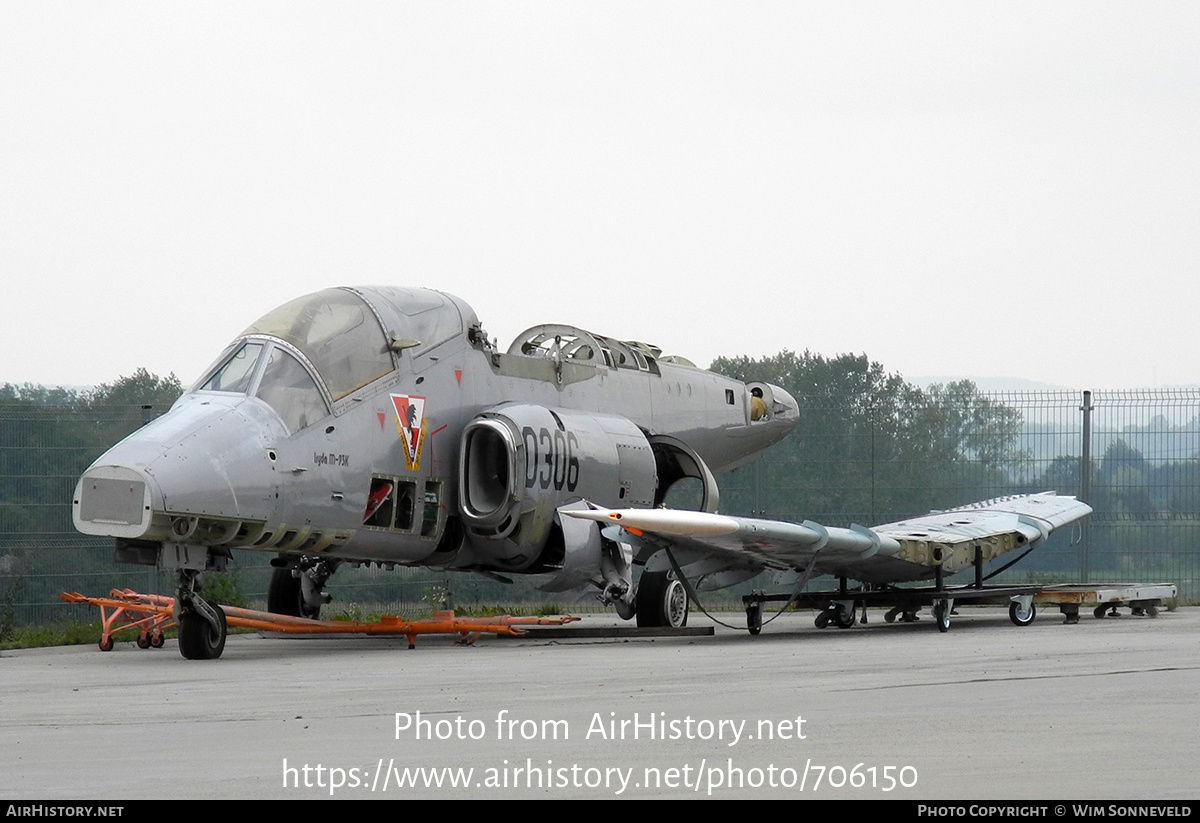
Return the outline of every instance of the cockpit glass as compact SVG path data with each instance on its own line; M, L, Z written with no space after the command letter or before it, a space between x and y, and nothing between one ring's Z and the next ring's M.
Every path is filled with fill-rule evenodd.
M325 417L328 411L319 389L310 374L295 357L276 345L269 355L256 395L274 408L290 431L294 433Z
M264 346L262 342L247 342L228 359L200 389L210 391L246 393L249 389L259 357Z
M334 400L338 399L392 371L393 362L384 333L375 315L360 297L345 289L328 289L292 301L272 311L246 330L245 334L263 334L280 338L296 346L311 362L325 382Z

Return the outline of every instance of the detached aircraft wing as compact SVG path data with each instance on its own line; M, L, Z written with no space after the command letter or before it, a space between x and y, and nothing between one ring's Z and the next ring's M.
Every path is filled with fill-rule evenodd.
M1016 549L1033 548L1046 540L1052 531L1078 520L1093 510L1073 497L1044 493L1004 497L869 528L855 524L847 528L829 527L810 521L795 523L690 511L659 509L595 509L564 512L569 515L619 527L643 546L642 560L652 548L670 548L698 590L712 590L731 585L765 569L802 571L811 574L832 574L875 584L920 580L953 573Z

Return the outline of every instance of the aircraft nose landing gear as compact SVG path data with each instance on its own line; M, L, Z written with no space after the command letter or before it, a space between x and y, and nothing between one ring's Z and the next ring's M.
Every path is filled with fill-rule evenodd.
M200 573L197 569L180 569L176 598L176 617L179 627L179 645L182 656L188 659L215 659L220 657L225 645L227 634L226 616L220 606L208 603L198 593L197 579Z

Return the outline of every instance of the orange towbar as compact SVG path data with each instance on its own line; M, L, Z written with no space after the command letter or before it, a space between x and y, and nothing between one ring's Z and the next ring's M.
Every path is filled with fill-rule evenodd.
M416 636L422 634L459 634L461 644L471 645L484 633L515 636L525 634L527 625L558 625L578 621L579 617L565 616L552 618L504 616L484 617L456 617L453 611L437 611L431 619L409 620L393 616L384 616L377 622L343 621L322 621L222 605L228 625L289 634L340 634L405 635L414 649ZM163 631L173 625L174 598L113 589L108 598L95 598L76 593L60 593L60 599L67 602L88 604L99 607L104 630L98 647L106 651L113 649L113 634L125 630L138 631L137 644L140 648L163 646Z

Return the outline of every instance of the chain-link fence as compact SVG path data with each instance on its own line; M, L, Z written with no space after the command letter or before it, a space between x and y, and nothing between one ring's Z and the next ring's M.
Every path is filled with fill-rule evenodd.
M901 421L894 407L870 403L848 412L799 397L802 419L796 431L757 462L719 477L723 511L797 521L810 519L830 525L876 524L1000 495L1051 489L1085 498L1096 510L1088 522L1064 531L998 578L1004 582L1174 582L1186 602L1200 599L1195 537L1200 535L1200 390L1175 391L987 394L907 408ZM0 402L0 623L30 623L73 618L78 612L57 599L61 590L105 595L111 587L171 594L174 575L113 562L111 541L78 535L71 527L71 495L79 475L105 448L163 410L146 406L96 406L24 402ZM509 586L481 577L423 569L342 570L329 581L336 605L345 610L366 609L416 615L447 603L507 603L549 599L524 585ZM269 580L269 555L238 552L231 584L250 605L262 605Z
M969 413L976 414L977 436L962 438L951 420L956 410L936 406L926 410L943 419L943 433L958 442L956 448L893 449L894 428L874 418L871 409L830 433L804 419L819 420L832 409L800 401L802 413L791 451L785 442L757 462L722 477L722 509L728 512L797 521L807 518L835 526L892 522L935 508L947 508L997 496L1050 490L1079 496L1095 508L1088 520L1053 536L1048 543L996 578L997 582L1176 582L1185 601L1200 600L1200 390L1113 392L1024 392L985 394ZM986 418L997 408L1004 408L1007 426ZM841 441L833 451L825 441L832 437ZM807 453L826 463L804 460Z

